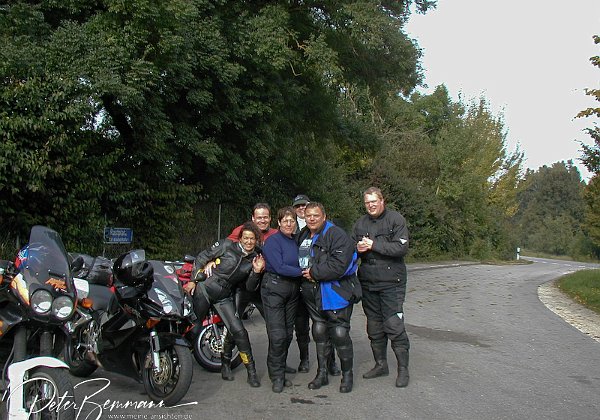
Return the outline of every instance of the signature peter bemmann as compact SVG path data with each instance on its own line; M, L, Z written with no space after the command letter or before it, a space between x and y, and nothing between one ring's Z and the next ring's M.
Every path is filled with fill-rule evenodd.
M38 406L38 397L36 396L34 401L30 401L29 406L34 408L29 414L28 419L33 414L43 411L58 411L76 410L76 420L99 420L105 411L111 412L116 409L132 409L136 410L162 407L166 407L162 401L157 403L150 401L122 401L107 399L102 402L92 400L109 387L111 382L108 378L96 378L86 380L74 385L74 389L86 384L94 382L100 382L100 388L91 394L84 396L81 402L75 401L74 395L69 395L68 391L56 398L52 397L44 406ZM22 387L29 382L34 381L46 380L50 382L48 379L38 377L24 381L21 385L10 391L9 399L17 391L22 392ZM189 405L197 405L197 401L167 407L170 408L176 408ZM85 415L85 417L80 419L80 415Z

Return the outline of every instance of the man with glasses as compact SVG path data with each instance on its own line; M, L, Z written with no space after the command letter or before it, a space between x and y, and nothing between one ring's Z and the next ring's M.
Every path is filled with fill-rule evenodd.
M362 304L367 320L367 331L375 361L375 367L363 375L366 380L389 375L387 360L387 343L389 339L398 363L398 375L395 383L397 387L407 387L409 380L408 366L409 356L409 340L405 329L403 307L406 291L407 275L404 257L408 251L409 244L408 231L405 218L396 211L386 209L384 198L380 189L375 187L370 187L363 193L364 203L367 214L363 215L354 225L352 238L355 242L358 255L361 260L358 275L363 291Z
M293 200L292 205L296 214L296 234L306 226L305 216L305 212L306 206L310 201L307 195L299 194Z

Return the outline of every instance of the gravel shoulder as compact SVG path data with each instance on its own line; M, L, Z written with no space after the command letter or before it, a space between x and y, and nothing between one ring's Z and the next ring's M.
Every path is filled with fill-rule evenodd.
M538 296L540 300L546 307L583 333L600 342L600 315L574 301L560 290L557 286L555 281L551 281L538 286Z

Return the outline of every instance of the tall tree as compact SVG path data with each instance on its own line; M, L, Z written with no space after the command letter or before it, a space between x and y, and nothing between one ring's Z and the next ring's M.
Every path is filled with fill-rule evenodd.
M593 175L587 186L585 193L585 199L587 203L586 214L586 228L589 235L597 249L597 254L600 253L600 219L600 128L597 124L597 121L593 121L593 125L585 130L592 139L594 143L590 146L582 143L582 148L583 154L582 161L588 169ZM579 112L578 117L600 118L600 106L588 108ZM598 102L600 102L600 89L596 88L586 89L586 94L592 97ZM590 58L592 65L600 69L600 56L597 55ZM596 45L600 44L600 36L596 35L593 38Z
M521 245L530 249L556 254L570 254L574 242L582 231L584 208L583 194L585 186L577 169L572 162L555 162L551 167L544 166L535 171L528 170L520 186L518 195L520 207L515 216L515 220L521 234Z

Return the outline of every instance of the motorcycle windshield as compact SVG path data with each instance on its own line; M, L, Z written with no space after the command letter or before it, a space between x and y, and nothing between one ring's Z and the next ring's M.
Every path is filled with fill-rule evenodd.
M164 312L169 315L177 315L181 316L183 312L184 292L176 274L173 266L160 261L150 260L149 262L152 266L154 270L152 285L147 295L153 302L163 307Z
M55 231L49 228L42 226L34 226L31 230L28 246L24 249L23 261L19 270L22 274L25 281L31 288L31 292L36 289L35 285L41 286L48 285L55 289L60 289L68 292L74 294L74 283L70 272L70 268L66 251L60 235Z

